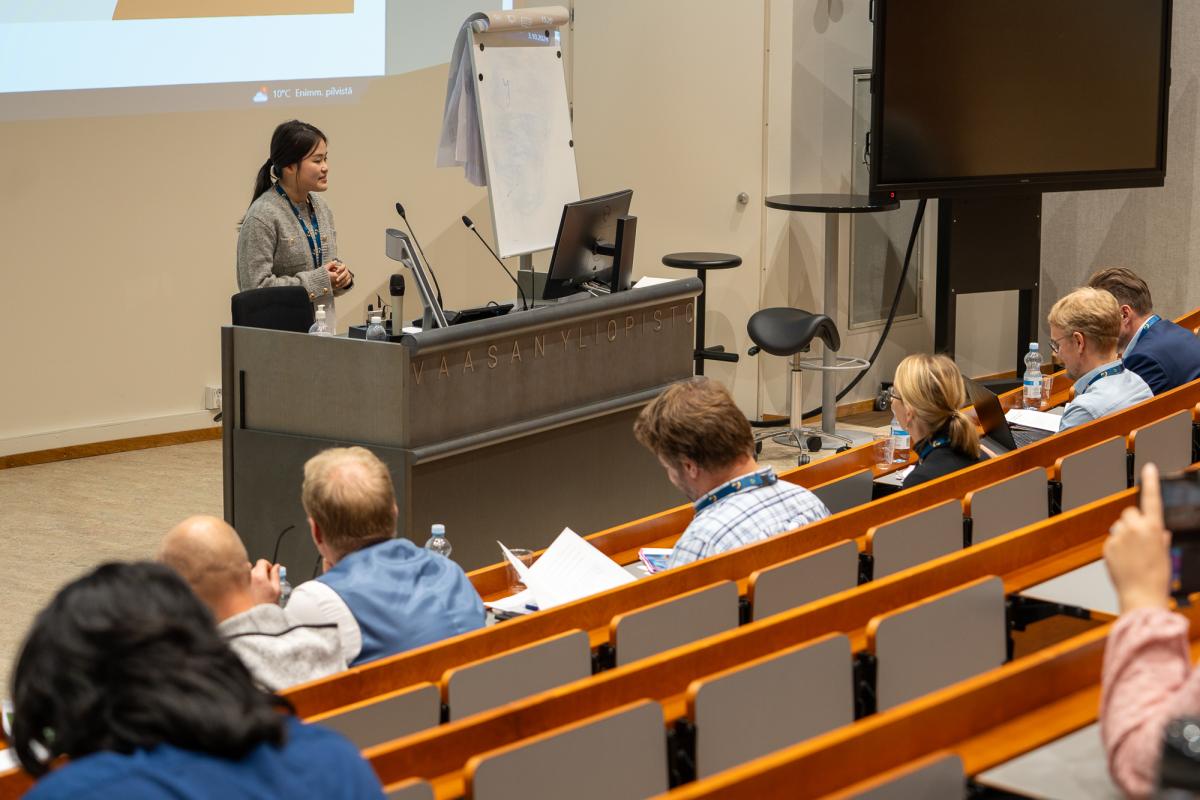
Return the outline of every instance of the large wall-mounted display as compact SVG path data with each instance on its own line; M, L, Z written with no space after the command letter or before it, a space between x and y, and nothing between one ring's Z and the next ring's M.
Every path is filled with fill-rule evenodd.
M1051 191L1162 185L1166 166L1167 101L1170 78L1171 0L876 0L871 149L871 192L909 198L1011 190Z

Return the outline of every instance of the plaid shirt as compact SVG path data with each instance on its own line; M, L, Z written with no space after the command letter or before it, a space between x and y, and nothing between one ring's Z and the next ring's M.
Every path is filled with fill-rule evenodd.
M674 546L668 564L669 569L768 538L829 516L829 509L808 490L785 481L779 481L771 485L750 487L727 495L713 503L698 509L693 520ZM768 467L757 472L773 475L773 469ZM706 494L718 492L727 484ZM733 483L744 475L727 482Z

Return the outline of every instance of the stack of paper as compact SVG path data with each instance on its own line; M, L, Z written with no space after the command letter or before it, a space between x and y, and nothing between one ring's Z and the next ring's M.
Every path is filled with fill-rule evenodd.
M557 606L634 581L635 577L570 529L566 527L532 567L527 567L500 542L505 557L515 570L527 589L519 594L488 604L493 610L510 613L520 613Z
M1013 408L1006 412L1005 417L1010 424L1033 429L1058 432L1061 421L1061 416L1053 413L1037 411L1033 409Z

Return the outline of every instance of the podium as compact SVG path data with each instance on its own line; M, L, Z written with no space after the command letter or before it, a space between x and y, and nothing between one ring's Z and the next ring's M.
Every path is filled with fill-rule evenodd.
M653 455L636 443L631 428L640 409L670 383L691 376L698 278L691 278L614 294L569 301L507 316L418 333L393 343L228 326L221 331L224 405L224 515L244 539L251 559L274 557L288 567L293 584L311 578L319 561L299 498L305 460L327 447L361 445L373 451L391 471L399 510L398 533L422 545L435 521L445 523L455 560L468 571L500 560L497 538L510 547L545 548L566 525L585 535L683 502Z

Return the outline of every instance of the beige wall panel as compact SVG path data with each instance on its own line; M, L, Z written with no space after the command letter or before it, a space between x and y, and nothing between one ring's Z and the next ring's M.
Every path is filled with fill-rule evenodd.
M385 227L401 227L392 204L401 199L431 261L436 265L448 307L463 307L512 296L512 286L458 219L470 213L490 238L486 191L469 185L459 169L434 169L447 72L445 66L375 81L358 104L21 122L0 126L8 162L9 188L0 198L0 213L10 245L4 268L10 286L5 318L13 339L5 350L6 384L14 389L0 393L0 441L31 434L200 411L205 383L220 383L219 326L229 321L229 296L235 292L236 225L248 203L253 177L267 155L270 133L278 122L297 115L318 125L331 137L331 188L326 197L335 212L341 255L357 275L356 289L338 302L339 328L359 319L399 266L383 256ZM419 314L415 289L406 300L405 317ZM313 376L313 391L320 391L320 376Z
M742 267L709 273L707 341L744 354L739 364L706 363L706 373L731 387L740 406L750 414L757 408L757 360L747 358L746 320L759 306L761 226L762 219L764 3L731 4L717 0L576 0L572 37L574 126L582 195L589 196L627 187L634 190L632 213L638 216L635 274L679 277L688 274L662 266L661 256L674 251L707 250L735 253L744 258ZM745 207L735 200L741 191L750 195Z

